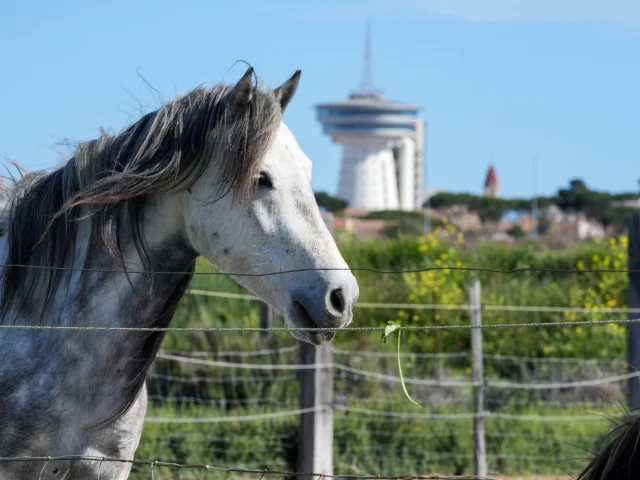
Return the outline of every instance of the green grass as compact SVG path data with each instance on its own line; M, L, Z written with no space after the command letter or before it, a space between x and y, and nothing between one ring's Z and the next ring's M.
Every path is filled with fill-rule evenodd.
M336 412L334 422L334 470L342 474L382 473L389 475L432 473L461 475L473 473L472 420L431 420L399 419ZM137 454L138 459L171 459L184 464L194 463L228 467L232 466L276 470L295 470L296 451L298 440L298 419L294 417L268 421L249 421L213 424L146 424ZM600 436L606 432L609 426L605 420L558 422L486 419L487 452L491 472L510 475L531 473L544 474L559 474L576 473ZM151 406L149 417L186 418L224 417L235 413L222 411L215 413L210 408L194 407L177 409ZM522 415L570 415L571 409L531 409L527 412L518 411ZM201 472L180 471L180 476L159 478L200 478ZM148 479L148 469L143 467L133 478ZM243 414L260 413L260 409L247 409ZM585 415L583 410L572 412L577 415Z

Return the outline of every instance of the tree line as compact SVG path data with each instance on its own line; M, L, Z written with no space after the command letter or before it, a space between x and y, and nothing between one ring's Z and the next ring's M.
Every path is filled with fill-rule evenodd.
M572 179L566 188L560 188L554 196L541 196L536 198L539 210L555 205L564 212L571 213L583 213L588 217L599 221L605 226L623 226L626 219L632 209L623 205L623 202L638 199L639 193L624 193L614 194L590 189L582 179ZM533 207L533 198L494 198L466 193L439 193L428 200L425 205L436 209L461 205L478 214L483 222L500 220L507 212L530 212ZM327 211L340 214L349 204L346 200L330 195L325 192L319 192L315 194L318 205Z
M631 209L623 205L623 202L638 199L638 193L625 193L615 194L589 189L582 179L572 179L567 188L562 188L553 196L541 196L536 198L538 206L541 209L554 205L564 212L573 213L583 213L588 217L599 221L605 226L622 226ZM501 219L508 211L527 212L532 210L534 198L515 198L509 199L493 198L469 194L441 193L432 197L426 204L433 208L440 208L458 205L464 205L471 211L477 212L483 221Z

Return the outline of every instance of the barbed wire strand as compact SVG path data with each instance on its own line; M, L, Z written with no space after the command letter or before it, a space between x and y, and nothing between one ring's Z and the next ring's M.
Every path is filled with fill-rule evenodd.
M264 469L253 469L241 467L219 467L206 464L193 464L154 460L145 460L79 455L65 455L61 456L38 456L0 457L0 463L7 462L40 462L63 461L83 461L102 462L125 463L135 465L181 469L207 470L231 473L238 473L262 475L297 476L320 477L349 480L499 480L491 477L465 476L444 476L440 475L426 476L390 476L378 474L364 475L348 475L294 472Z
M50 330L73 331L122 331L145 332L241 332L245 331L250 332L282 331L291 332L329 332L352 331L384 331L386 327L382 326L378 327L275 327L264 328L260 327L119 327L97 326L70 326L48 325L11 325L1 324L0 329L11 330ZM474 329L526 328L536 328L570 326L581 326L640 323L640 318L636 319L618 319L600 320L549 322L509 323L501 324L485 324L474 326L470 325L424 325L420 326L414 325L400 326L403 331L457 330Z
M480 307L482 311L508 312L521 313L571 313L594 314L625 313L640 313L640 308L600 307L589 308L585 307L545 306L503 305L498 305L482 304ZM425 304L415 303L357 302L353 308L380 309L432 310L464 311L477 308L475 305L467 304ZM244 300L253 301L262 301L259 297L248 294L241 294L207 290L189 289L186 294L191 295Z
M133 270L52 266L21 264L6 264L0 264L0 268L21 268L79 272L165 275L199 275L246 277L260 277L273 276L314 271L340 271L365 272L388 275L396 275L428 272L433 271L455 271L478 272L502 274L510 274L531 272L546 273L569 273L573 274L600 273L611 273L640 274L640 270L630 269L593 269L530 267L526 267L510 269L497 269L485 267L472 267L442 266L395 270L387 270L365 267L344 267L304 268L258 273L225 272L221 271L210 272L186 271L163 271Z

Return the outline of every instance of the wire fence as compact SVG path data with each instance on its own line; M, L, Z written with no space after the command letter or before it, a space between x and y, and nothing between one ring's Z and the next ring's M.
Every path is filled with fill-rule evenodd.
M378 350L357 348L357 341L347 343L352 348L333 348L331 363L301 364L298 347L292 347L287 332L298 330L324 331L333 329L260 326L256 307L248 310L238 304L255 303L258 298L245 294L192 288L178 315L184 324L201 316L209 304L192 304L192 298L223 300L235 305L208 325L178 326L165 328L74 325L0 325L0 329L58 330L74 332L155 331L185 334L187 340L169 341L157 357L149 382L149 410L135 460L80 456L58 457L0 458L0 462L19 461L54 461L123 462L132 464L132 478L159 478L162 470L172 471L167 478L206 478L210 475L262 476L321 476L296 472L296 461L299 454L301 415L330 411L334 415L332 454L337 475L321 475L333 478L481 478L468 476L474 462L473 421L479 418L485 420L488 464L490 472L530 472L544 470L554 473L576 474L602 434L609 430L609 415L615 415L627 400L630 382L638 381L640 372L630 371L626 360L620 358L598 359L540 357L483 353L484 377L480 382L472 375L473 359L470 351L425 351L425 344L404 342L402 352L382 345ZM358 310L387 312L412 311L438 312L444 318L437 324L405 324L402 330L429 335L450 331L593 326L634 324L640 319L626 317L640 309L486 304L479 308L499 321L477 325L446 320L447 312L467 314L479 306L469 303L460 304L359 302ZM309 371L332 371L333 393L330 403L300 408L300 375ZM381 324L343 328L344 334L363 332L378 334L386 328ZM484 398L481 412L472 409L474 388L483 386ZM403 394L402 384L419 406L412 405ZM543 315L550 321L527 321L531 315ZM524 316L524 322L504 321L512 315ZM535 270L566 272L552 269L516 269L505 273ZM214 335L242 331L242 337ZM433 471L448 472L451 476L431 476ZM425 475L405 476L400 472L417 472ZM173 462L138 459L177 459ZM243 465L228 468L210 465Z
M334 349L332 363L300 364L297 347L283 346L250 350L162 350L157 357L156 368L150 380L150 398L154 406L163 405L165 414L149 414L147 430L179 425L183 431L144 436L140 448L153 457L171 446L204 455L215 453L249 466L260 467L262 458L279 458L278 468L290 467L298 442L300 414L330 409L334 416L333 451L337 472L378 471L423 472L435 469L460 475L470 471L474 456L472 421L479 416L486 420L487 460L491 471L537 471L543 461L554 472L575 473L602 434L609 429L609 416L617 413L620 405L626 403L629 381L638 379L639 372L629 372L625 359L542 358L493 354L483 354L485 403L482 413L471 410L473 387L478 385L471 374L472 355L467 351L433 353L415 350L408 344L402 351ZM308 409L299 409L299 374L311 370L332 370L334 385L333 402ZM253 302L256 297L214 292L193 291L189 294ZM589 309L564 309L559 306L540 309L544 313L592 314ZM538 313L533 307L499 306L494 311ZM402 382L422 408L414 408L401 393ZM405 304L366 305L362 308L405 309ZM398 374L398 358L402 361L403 377ZM270 334L276 336L283 329L269 328ZM458 310L469 310L472 305L461 305ZM231 423L236 430L223 429ZM248 458L247 446L253 445ZM581 325L575 320L566 324ZM441 323L439 330L449 327Z
M441 354L401 352L405 383L411 395L423 408L414 408L402 395L395 354L391 352L333 349L334 361L330 364L300 365L295 348L281 347L248 352L160 351L150 383L151 412L158 408L165 414L150 414L140 448L153 458L170 447L204 456L218 454L257 468L261 466L259 458L279 456L281 469L295 452L299 425L299 372L311 369L331 369L334 373L334 399L331 404L315 407L334 411L334 454L337 471L350 473L364 470L423 471L427 468L440 468L460 474L468 470L473 460L472 421L478 414L470 410L473 380L469 370L471 358L468 352ZM625 363L617 359L583 361L577 358L543 359L485 354L484 361L486 371L484 417L487 423L488 461L492 471L536 469L543 459L557 470L573 471L588 454L597 438L608 430L608 416L627 395L627 380L638 375L627 373ZM151 435L156 428L185 428ZM223 426L230 422L233 432Z

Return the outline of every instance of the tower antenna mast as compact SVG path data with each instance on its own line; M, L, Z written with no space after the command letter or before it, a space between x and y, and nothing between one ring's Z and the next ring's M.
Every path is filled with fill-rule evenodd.
M365 42L362 77L356 92L356 96L378 96L381 94L375 86L373 79L372 54L371 18L369 16L366 23Z

